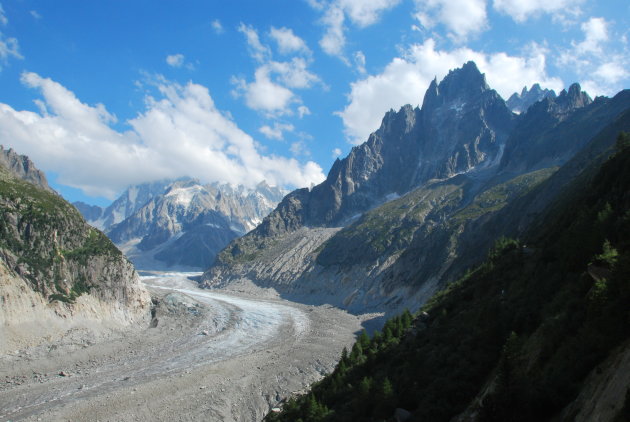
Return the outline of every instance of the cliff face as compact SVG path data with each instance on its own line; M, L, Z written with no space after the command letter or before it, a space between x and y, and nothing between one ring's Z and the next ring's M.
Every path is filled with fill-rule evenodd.
M44 327L50 319L60 318L64 319L83 318L119 324L127 324L143 320L148 316L150 297L142 286L132 265L104 234L88 225L76 209L45 185L37 186L26 180L46 180L36 176L39 171L30 166L24 175L0 164L0 275L2 279L0 290L0 319L5 329L15 333L10 327L26 323L36 324L40 319ZM27 158L11 152L13 161L29 162Z

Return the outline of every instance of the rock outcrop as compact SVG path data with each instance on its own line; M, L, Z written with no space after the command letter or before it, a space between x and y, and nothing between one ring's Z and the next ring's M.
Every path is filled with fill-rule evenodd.
M132 265L104 234L88 225L76 209L45 185L45 179L25 156L11 162L28 163L17 170L0 163L0 300L0 323L6 334L4 347L28 335L31 331L20 329L24 325L41 328L35 331L45 338L47 325L68 326L79 320L102 324L126 325L145 321L149 314L150 299ZM37 180L37 186L29 181Z

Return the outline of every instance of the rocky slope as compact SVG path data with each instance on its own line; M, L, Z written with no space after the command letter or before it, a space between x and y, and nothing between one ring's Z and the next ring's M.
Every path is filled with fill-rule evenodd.
M247 189L243 187L234 187L224 184L203 184L193 179L181 179L166 185L161 193L154 195L134 212L122 221L108 229L107 234L116 243L121 246L136 264L141 266L167 266L205 268L213 262L215 255L233 239L244 234L256 226L277 204L285 192L280 189L272 187L262 182L254 189Z
M59 335L78 325L102 324L123 325L146 320L149 312L150 299L131 264L104 234L88 225L77 210L48 187L43 176L28 159L9 150L0 164L0 291L0 325L3 331L1 349L5 350L20 343L36 342ZM21 163L18 167L5 165L7 161L11 163Z
M428 90L421 110L405 106L398 113L388 112L380 129L346 158L335 163L326 181L310 190L302 189L289 194L259 227L247 235L234 241L218 255L217 261L203 276L204 287L227 286L238 281L249 280L266 287L274 287L288 298L315 303L328 302L354 311L399 309L404 306L415 309L438 288L454 278L465 268L478 262L495 239L506 233L518 235L583 168L574 163L553 176L559 168L581 151L590 150L595 156L610 146L610 141L602 133L623 128L628 122L619 116L630 107L630 92L625 91L611 99L599 98L594 102L575 84L555 98L545 98L518 116L508 111L504 101L488 88L481 74L470 63L452 72L439 84L434 81Z

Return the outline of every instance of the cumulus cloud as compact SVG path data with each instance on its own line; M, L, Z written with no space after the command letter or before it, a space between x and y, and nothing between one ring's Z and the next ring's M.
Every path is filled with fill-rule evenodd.
M89 195L113 198L128 185L163 178L172 178L186 175L196 177L206 182L219 181L252 186L264 179L273 184L287 186L308 186L324 179L322 169L312 161L302 164L293 158L261 154L254 139L242 130L224 113L217 109L206 87L190 82L183 86L162 79L156 83L157 94L146 96L146 109L128 122L130 129L122 133L111 126L117 119L102 105L89 105L82 102L69 90L53 80L31 73L23 73L22 82L27 86L38 90L41 95L39 112L19 111L6 104L0 103L0 142L30 156L42 169L58 173L60 183L79 188Z
M300 98L294 93L292 89L306 89L321 81L318 76L308 70L310 59L303 57L294 57L288 61L273 61L270 47L261 42L257 32L253 27L242 24L239 29L245 36L252 58L259 63L254 73L254 81L249 81L242 77L232 77L232 83L236 86L232 93L237 97L244 96L247 107L262 112L268 117L274 118L285 115L292 115L296 113L295 107L300 118L308 112L308 108L302 108ZM275 31L276 36L286 41L293 33L285 29ZM299 43L294 42L288 43L297 48ZM274 27L269 34L274 39ZM278 41L279 46L285 41ZM299 47L298 51L306 51Z
M169 55L166 57L166 61L169 66L176 67L181 67L184 63L184 55L182 54L176 54L172 55Z
M303 39L295 35L292 29L286 28L285 27L279 28L272 27L269 34L273 40L274 39L278 46L278 50L283 54L297 53L299 52L309 54L310 50Z
M0 65L4 64L6 64L11 57L18 59L22 59L23 57L19 51L19 44L16 38L9 37L5 37L1 31L0 33ZM6 16L1 4L0 5L0 26L4 26L8 24L8 20ZM0 71L2 67L0 66Z
M576 44L575 47L576 53L580 55L589 54L599 54L603 53L602 44L609 40L608 28L608 24L604 18L593 17L586 22L584 22L581 26L585 39L581 42Z
M528 18L538 16L542 14L567 15L578 15L580 12L579 5L585 0L494 0L493 7L498 11L506 14L512 17L516 22L525 22Z
M3 8L1 4L0 5L0 25L4 25L3 26L8 24L8 20L5 13Z
M563 84L559 79L550 77L546 73L546 50L532 43L522 56L511 56L504 53L487 54L462 47L451 51L437 50L433 39L427 39L424 43L412 45L401 57L394 58L381 73L353 82L348 97L348 104L343 111L336 113L343 119L344 131L349 142L356 144L365 141L370 133L377 129L385 112L392 108L397 109L406 104L421 105L426 90L431 80L436 77L440 80L452 69L460 67L469 60L475 61L481 72L485 73L490 86L498 91L505 99L514 92L520 91L523 85L530 85L537 82L546 87L557 90L562 88Z
M366 73L366 58L363 52L362 51L358 51L354 53L354 61L356 68L357 71L362 74Z
M326 27L325 32L319 43L320 46L325 53L335 56L342 56L346 41L345 36L344 19L345 19L343 11L338 7L330 7L326 12L322 20L323 23Z
M571 47L561 52L558 58L559 65L576 73L581 80L584 89L592 95L612 95L624 88L622 81L630 76L628 69L630 65L626 42L622 39L621 45L615 44L611 31L612 24L601 17L592 17L587 21L582 23L581 28L583 36L583 40L579 42L573 40Z
M365 27L373 24L379 20L381 12L392 8L400 3L400 0L338 0L337 3L340 8L345 12L352 22L361 27Z
M268 68L264 66L257 69L253 81L248 83L245 79L232 79L236 86L235 94L244 96L246 104L251 109L264 112L271 116L290 114L289 106L294 98L293 92L285 87L273 82L270 77Z
M270 125L265 125L259 128L259 132L269 139L280 140L284 140L284 132L290 132L294 131L295 127L291 124L282 123L274 122L273 127L268 126Z
M216 34L220 34L224 33L224 29L222 24L219 19L216 19L211 22L211 26L214 31Z
M323 51L330 55L340 57L348 66L351 62L345 57L344 52L346 41L345 33L346 29L344 23L347 17L349 21L361 28L371 25L377 22L383 12L394 7L400 3L400 0L335 0L327 2L309 0L308 2L314 9L325 12L320 22L325 26L324 34L320 40L319 44Z
M238 30L245 35L250 52L250 55L259 62L263 62L267 60L271 55L271 51L268 46L262 44L259 37L258 33L252 26L241 23Z
M303 141L298 141L291 143L290 148L289 148L291 152L294 156L310 156L311 154L306 145Z
M438 25L444 25L449 32L449 36L456 42L464 41L470 36L481 32L488 28L486 8L486 0L415 0L417 12L415 16L422 26L426 28L431 29Z
M303 105L299 106L298 105L297 113L298 111L298 117L301 118L302 118L307 115L310 115L311 113L309 108Z

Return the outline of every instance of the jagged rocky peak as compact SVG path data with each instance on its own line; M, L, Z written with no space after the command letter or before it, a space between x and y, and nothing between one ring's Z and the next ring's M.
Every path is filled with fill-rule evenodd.
M519 114L527 110L531 105L548 97L555 99L556 95L555 91L545 88L546 89L541 88L540 84L536 83L528 90L527 86L524 86L520 94L516 93L512 94L506 103L512 111Z
M434 79L427 90L424 97L422 109L426 110L457 102L465 103L464 102L477 100L482 93L491 90L486 81L485 74L481 73L474 62L469 61L460 68L450 71L446 77L438 84L437 79Z
M430 179L449 177L481 165L487 167L498 160L502 146L513 123L514 116L497 93L488 86L484 76L473 62L467 62L462 68L451 71L439 84L434 79L425 96L422 109L408 105L386 113L378 130L370 135L366 142L353 148L347 157L335 161L325 181L311 189L299 189L288 195L250 236L262 238L283 235L303 227L337 227L346 225L364 212L390 199L406 193Z
M584 91L582 91L581 87L578 83L574 83L569 87L569 91L563 90L557 98L555 102L563 111L571 111L575 109L584 107L592 103L591 97Z
M581 87L578 83L573 83L568 90L563 89L557 97L547 96L542 100L532 105L527 111L530 116L534 116L547 115L551 116L555 119L563 120L575 110L587 106L593 102L591 98Z
M381 125L376 132L382 135L394 131L392 130L402 131L402 133L409 133L414 128L419 110L417 107L415 108L408 104L403 106L402 106L398 112L392 109L389 110L382 119Z
M21 179L34 184L39 187L53 193L54 191L48 184L45 174L34 166L33 162L27 157L28 156L17 154L12 148L6 149L0 144L0 165L4 165L12 174Z

